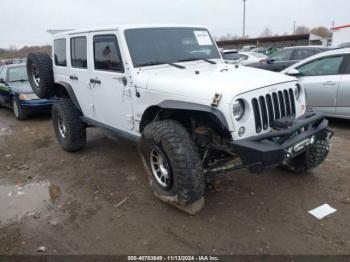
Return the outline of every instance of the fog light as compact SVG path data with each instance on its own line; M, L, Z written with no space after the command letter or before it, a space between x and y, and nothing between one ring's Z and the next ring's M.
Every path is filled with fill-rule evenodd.
M244 136L245 132L245 127L240 127L238 131L238 133L239 137L240 137Z

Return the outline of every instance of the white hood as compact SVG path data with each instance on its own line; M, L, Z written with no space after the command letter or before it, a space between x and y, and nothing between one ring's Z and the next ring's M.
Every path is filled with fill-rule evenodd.
M200 61L195 63L182 63L187 69L181 69L168 65L164 65L145 69L141 69L136 79L136 85L141 88L146 88L155 91L178 95L199 100L210 100L216 92L226 96L234 97L240 94L264 87L291 81L296 81L296 79L286 75L239 65L238 66L221 63L215 64L211 64Z

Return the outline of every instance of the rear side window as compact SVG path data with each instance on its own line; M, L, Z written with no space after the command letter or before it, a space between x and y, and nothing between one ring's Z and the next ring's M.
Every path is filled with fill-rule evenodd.
M340 70L344 57L342 56L333 56L331 57L326 57L314 60L297 68L300 72L302 76L316 76L331 75L335 75L340 74Z
M122 62L119 46L115 35L102 35L100 36L94 36L94 64L96 70L101 70L117 72L124 72L124 68Z
M298 49L294 50L293 56L293 60L302 60L311 56L317 53L318 53L318 51L311 49Z
M270 56L270 58L275 60L276 61L287 61L291 60L291 56L293 51L292 49L286 49L279 51L274 54Z
M71 64L73 68L79 68L86 69L87 67L87 38L85 37L74 37L76 38L71 38Z
M60 66L67 66L66 49L66 39L56 39L58 40L54 40L54 57L55 65Z

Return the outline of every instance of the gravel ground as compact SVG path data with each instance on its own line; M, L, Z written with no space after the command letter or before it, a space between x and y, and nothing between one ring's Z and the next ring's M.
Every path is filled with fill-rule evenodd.
M109 135L98 129L89 129L87 146L83 151L74 154L63 152L53 134L52 125L49 117L39 117L23 122L16 121L9 110L0 109L0 254L36 254L39 247L43 246L46 254L240 254L350 254L350 121L331 120L331 127L336 131L330 155L323 165L308 175L295 175L276 170L259 175L250 174L246 171L240 171L221 179L221 186L214 191L206 190L206 208L196 216L189 216L157 200L149 190L146 177L135 144ZM326 202L338 211L319 221L307 212Z

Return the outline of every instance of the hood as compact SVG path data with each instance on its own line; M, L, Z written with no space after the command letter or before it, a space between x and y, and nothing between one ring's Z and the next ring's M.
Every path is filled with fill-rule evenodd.
M12 91L16 93L25 94L32 94L33 92L33 91L30 85L29 81L25 81L21 82L12 82L9 84L11 88Z
M177 95L182 94L180 96L202 100L211 100L215 93L219 93L223 95L229 95L233 98L234 96L260 88L285 82L296 81L295 78L282 74L239 65L239 66L227 64L220 62L217 64L211 64L200 62L188 64L182 63L187 69L180 69L167 65L143 69L137 76L136 85L151 90Z

